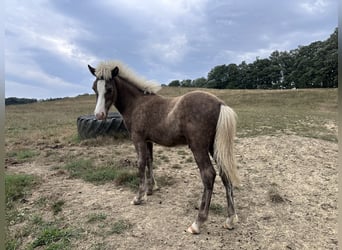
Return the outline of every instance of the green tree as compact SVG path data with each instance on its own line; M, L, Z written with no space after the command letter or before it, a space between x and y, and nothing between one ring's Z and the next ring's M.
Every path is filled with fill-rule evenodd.
M207 83L207 87L212 88L223 89L226 87L228 80L227 66L225 64L214 67L208 74L207 80L208 79Z
M253 73L253 64L247 64L244 60L242 63L238 65L239 74L238 81L238 88L245 89L252 89L256 88L256 86L254 82Z
M322 63L321 61L320 69L318 69L321 76L322 83L322 87L337 87L338 85L338 32L337 27L334 32L324 43L321 50L318 53L317 57L321 59Z
M253 64L253 75L254 81L256 84L257 88L261 88L263 89L272 87L272 81L271 74L272 70L271 66L271 62L270 60L266 58L267 59L257 59Z
M285 67L282 61L281 52L277 51L272 52L272 53L269 58L270 62L270 68L271 66L270 72L271 70L271 77L270 75L271 80L272 88L283 88L284 76Z
M179 87L180 85L180 81L178 80L175 80L171 81L168 85L168 86L173 87Z
M191 79L185 79L187 80L183 80L180 82L180 86L183 87L192 87L192 83Z
M227 82L225 88L232 89L238 88L239 84L238 82L239 78L239 74L240 74L238 66L235 64L230 64L226 67L227 75Z
M201 78L198 78L192 81L192 86L195 87L204 87L206 85L207 81L208 80L204 77L199 77Z

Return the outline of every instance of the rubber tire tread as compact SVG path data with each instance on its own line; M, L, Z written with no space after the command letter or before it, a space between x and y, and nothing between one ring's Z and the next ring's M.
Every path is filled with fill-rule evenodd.
M80 139L96 138L98 136L107 136L119 138L123 138L128 137L128 132L125 126L122 116L117 112L113 112L108 114L107 119L102 121L96 119L94 115L83 115L77 118L77 124L78 134Z

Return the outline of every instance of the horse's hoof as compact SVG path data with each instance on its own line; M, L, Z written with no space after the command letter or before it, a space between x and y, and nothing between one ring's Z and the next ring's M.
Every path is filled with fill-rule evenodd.
M130 203L133 205L139 205L143 203L143 202L147 202L147 193L145 192L144 196L140 198L137 198L140 196L135 196L132 202Z
M132 202L131 200L131 205L140 205L141 203L141 201L139 201L133 200Z
M197 223L194 222L187 230L187 232L191 233L192 234L198 234L200 233L199 226L198 227Z
M146 194L150 196L151 195L153 194L153 189L148 189L146 193Z
M133 200L132 202L131 200L131 204L134 205L139 205L143 202L142 201L141 199L137 199L137 198L136 196Z
M228 218L227 219L225 222L223 227L226 229L230 230L234 229L235 223L236 225L238 221L238 217L236 214Z

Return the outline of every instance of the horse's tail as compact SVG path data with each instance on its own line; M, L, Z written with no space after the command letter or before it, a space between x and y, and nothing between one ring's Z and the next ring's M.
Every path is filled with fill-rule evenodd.
M234 139L236 131L236 119L237 115L231 108L225 105L221 105L219 117L217 123L215 139L214 144L214 158L219 168L230 180L234 186L240 185L240 180L238 176L235 158L234 151Z

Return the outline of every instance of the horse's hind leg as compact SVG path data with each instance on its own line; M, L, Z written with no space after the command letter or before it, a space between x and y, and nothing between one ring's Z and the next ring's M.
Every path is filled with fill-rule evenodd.
M204 187L204 189L198 215L194 223L188 228L188 232L193 233L191 234L196 234L200 233L200 228L203 223L207 220L213 189L216 173L214 167L213 167L209 157L208 152L204 151L201 152L193 151L194 156L197 164L200 170L201 177Z
M228 212L228 217L226 221L225 222L224 227L227 229L232 229L234 228L234 224L237 223L238 219L238 218L235 211L234 205L233 186L230 180L225 174L220 167L220 171L219 174L225 187L226 191L227 204Z
M153 143L151 142L147 142L147 169L146 173L147 183L147 195L152 195L153 191L158 189L157 183L154 177L153 172Z

